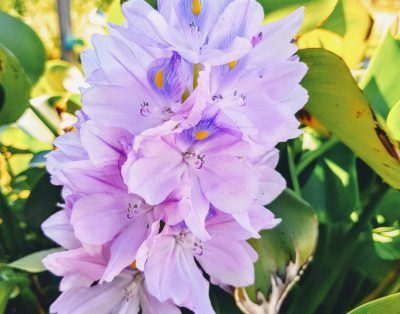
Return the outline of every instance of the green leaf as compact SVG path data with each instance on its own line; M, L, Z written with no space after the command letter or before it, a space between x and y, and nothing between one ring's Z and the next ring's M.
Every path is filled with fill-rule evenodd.
M216 314L240 314L241 312L238 307L237 307L233 296L229 294L228 293L217 286L211 284L210 288L210 292L209 292L212 305L214 310Z
M396 105L392 107L388 115L387 120L387 125L393 137L398 141L400 141L400 99L399 101Z
M45 271L46 269L43 264L42 261L46 256L52 253L58 252L62 250L61 248L51 248L53 249L49 249L37 252L31 254L21 258L11 263L7 264L7 266L21 270L31 273L37 273Z
M373 301L360 306L353 310L347 314L387 314L391 313L392 314L400 313L400 293L395 293L397 294L390 295Z
M393 189L390 189L384 196L378 204L375 213L379 216L383 216L379 219L383 219L382 223L388 225L394 224L400 220L399 212L400 204L400 192Z
M20 173L16 176L12 178L10 185L12 188L14 193L18 193L25 190L32 190L33 188L37 183L40 179L42 177L46 174L46 169L41 167L31 167L26 170Z
M55 186L50 183L50 177L48 174L44 174L32 190L30 195L26 202L25 207L25 213L26 221L31 227L36 228L40 228L41 223L56 211L57 204L62 201L61 196L61 189L59 186Z
M277 216L283 220L275 229L267 230L261 232L262 239L253 239L250 242L259 255L259 258L255 265L255 285L245 288L251 300L255 300L258 292L261 291L268 301L268 293L272 287L272 293L280 294L279 285L271 286L271 278L279 277L283 282L284 285L289 285L295 278L303 265L308 262L316 247L318 232L318 224L316 216L309 204L304 201L291 191L286 190L271 204L267 207Z
M265 21L269 22L277 20L297 9L302 6L306 7L305 8L305 15L304 22L301 29L299 33L304 33L312 30L323 23L330 15L333 11L338 1L339 0L260 0L260 2L264 8L265 15Z
M378 284L382 282L389 272L395 271L396 267L396 262L382 259L377 254L371 234L369 229L368 231L361 233L358 240L359 244L358 243L357 249L351 261L351 268L353 269L365 279L367 279L373 283ZM332 248L331 253L331 257L335 254L334 250Z
M6 313L5 312L9 298L15 287L15 286L12 282L6 281L0 281L0 314Z
M313 172L302 189L302 197L309 202L318 214L319 221L326 223L333 221L344 220L349 220L351 213L355 210L360 208L359 199L359 193L357 180L355 156L345 145L341 144L336 146L323 156L319 158L318 162Z
M345 34L347 29L346 24L346 19L344 6L342 0L339 0L334 10L327 20L325 21L321 27L322 28L336 33L339 35L344 36Z
M360 83L361 87L368 98L375 111L376 111L384 118L386 118L389 112L390 108L394 107L397 102L400 101L400 90L398 87L398 83L400 80L400 73L398 70L400 66L400 38L395 38L388 32L376 51L372 58L369 66L365 75Z
M40 39L32 29L20 20L12 16L0 11L0 44L4 46L14 54L21 64L26 74L32 83L36 82L44 70L44 64L46 57L45 49Z
M16 57L6 48L0 44L0 126L14 122L20 117L27 108L29 104L30 88L30 84L26 75L21 65ZM5 29L10 29L9 26L1 27L1 21L0 24L0 38ZM1 18L1 11L0 16Z
M384 130L379 126L366 98L358 87L349 70L341 59L334 54L323 49L305 49L299 51L300 59L310 67L307 74L301 84L308 90L310 98L305 108L311 114L347 146L389 184L395 188L400 189L400 157L398 153L398 143L392 141Z

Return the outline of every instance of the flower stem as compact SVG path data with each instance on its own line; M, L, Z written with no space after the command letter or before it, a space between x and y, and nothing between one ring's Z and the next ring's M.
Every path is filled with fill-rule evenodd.
M35 107L31 104L29 104L29 107L34 113L42 122L56 137L60 135L60 133L57 127L51 122Z
M199 74L201 66L201 65L199 62L198 64L194 64L193 67L193 90L198 86L198 82Z
M337 144L340 141L335 137L333 137L321 145L318 149L309 152L305 154L303 159L301 159L297 166L296 173L298 175L300 175L312 162L325 153Z
M301 196L301 191L299 182L298 177L296 171L296 167L294 161L294 154L293 149L290 143L287 144L288 162L289 170L293 187L294 191L300 196Z

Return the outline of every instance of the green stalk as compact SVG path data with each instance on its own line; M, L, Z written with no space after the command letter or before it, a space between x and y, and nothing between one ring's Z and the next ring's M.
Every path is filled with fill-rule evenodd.
M313 151L307 152L309 153L304 154L304 156L299 162L296 168L296 174L299 175L315 160L324 154L329 150L339 143L338 139L332 136L329 140L322 144L321 145L320 147Z
M288 162L289 170L292 183L294 191L300 196L301 196L301 191L299 182L298 177L296 172L296 168L294 160L294 154L293 149L290 143L287 144Z
M193 67L193 90L198 86L198 82L199 74L201 68L201 64L199 62L198 64L194 64Z
M60 135L59 129L51 122L36 108L31 104L29 104L29 107L34 113L42 122L54 135L56 137Z

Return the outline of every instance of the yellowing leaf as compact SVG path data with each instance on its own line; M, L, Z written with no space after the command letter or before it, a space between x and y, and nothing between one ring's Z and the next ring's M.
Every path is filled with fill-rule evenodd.
M379 125L366 98L357 85L350 72L342 60L334 54L324 49L306 49L299 52L301 60L308 65L309 71L301 84L309 91L310 99L305 109L314 116L332 133L351 149L358 156L366 162L385 181L396 189L400 189L400 157L398 143L390 138L387 134Z
M263 5L266 17L265 16L265 21L268 22L274 21L292 12L302 6L306 7L305 8L305 15L304 22L301 29L299 33L303 33L312 30L323 23L329 16L333 11L338 1L339 0L258 0Z
M372 19L368 11L362 3L358 0L339 0L334 12L329 18L321 27L303 35L299 38L298 42L299 48L324 48L333 52L342 57L348 66L352 68L361 62L363 59L372 25Z
M387 125L389 130L394 138L398 141L400 141L400 100L391 110L387 118Z

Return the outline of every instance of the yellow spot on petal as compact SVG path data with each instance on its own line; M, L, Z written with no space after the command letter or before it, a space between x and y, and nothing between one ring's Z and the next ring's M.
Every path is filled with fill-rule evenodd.
M137 269L136 260L134 260L131 265L131 269Z
M206 139L209 135L209 132L205 130L201 130L199 131L195 134L196 141L197 140L202 140Z
M200 14L201 10L202 9L200 0L192 0L192 11L195 16L198 16Z
M164 73L163 69L161 69L157 71L154 78L154 82L159 89L162 89L164 85Z
M238 60L235 60L228 63L228 65L229 69L231 70L235 68L238 63Z

